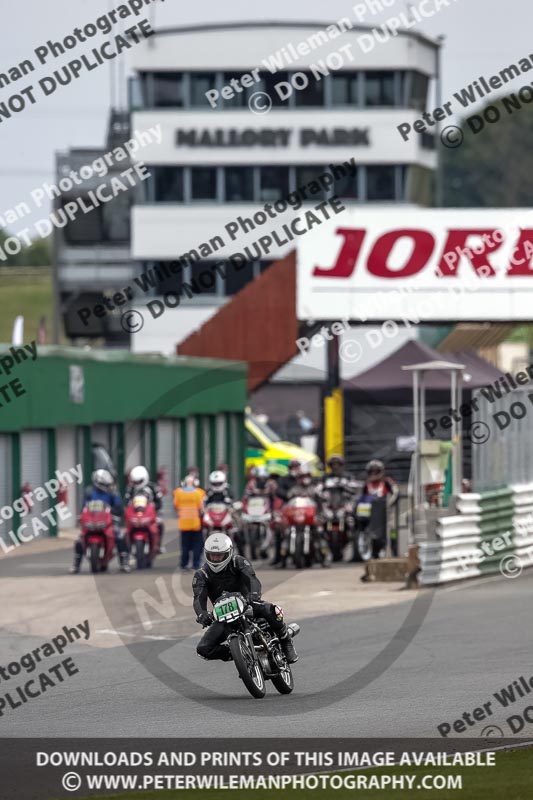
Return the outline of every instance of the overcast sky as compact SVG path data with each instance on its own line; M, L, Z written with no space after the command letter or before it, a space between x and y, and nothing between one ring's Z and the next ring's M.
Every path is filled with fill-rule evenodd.
M39 97L38 103L21 114L0 123L0 215L28 197L31 191L45 181L52 181L54 173L54 152L72 147L99 146L104 142L110 98L109 71L105 65L81 76L72 86L62 87L50 98ZM443 55L443 97L446 101L453 93L481 75L491 75L533 51L532 30L533 11L530 0L508 0L504 3L486 0L448 0L449 6L415 28L433 37L444 35L446 39ZM119 0L18 0L9 4L8 13L3 13L0 37L0 72L5 72L28 57L34 59L34 49L48 39L61 39L76 27L95 20L99 15L119 5ZM252 19L334 21L344 16L353 17L353 2L342 0L291 0L270 0L265 4L248 0L197 0L194 4L181 0L167 0L156 5L156 27L236 20L243 21ZM397 0L393 6L372 17L372 24L381 23L408 5L403 0ZM34 78L29 77L0 90L0 102L5 101L12 92L32 83ZM522 76L513 88L528 84L527 76ZM127 73L126 54L122 70ZM56 67L64 62L58 59Z

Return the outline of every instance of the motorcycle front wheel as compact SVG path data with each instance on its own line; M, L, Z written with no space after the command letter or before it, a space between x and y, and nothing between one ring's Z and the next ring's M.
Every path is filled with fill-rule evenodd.
M100 545L96 542L92 542L90 549L90 559L91 571L93 574L99 572L101 567L100 560Z
M136 566L138 570L143 569L145 562L145 555L144 550L145 544L142 539L135 539L135 554Z
M261 667L254 654L251 653L247 642L242 635L238 635L231 638L229 642L230 651L234 662L240 677L251 695L257 699L262 699L266 693L266 688L264 675Z
M365 531L360 531L357 535L357 547L358 555L361 561L366 562L372 559L373 554L373 550L372 541L370 534Z

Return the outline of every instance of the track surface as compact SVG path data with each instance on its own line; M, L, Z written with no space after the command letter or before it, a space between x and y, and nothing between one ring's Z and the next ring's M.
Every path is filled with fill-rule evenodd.
M260 571L265 597L275 602L281 593L293 598L292 607L286 606L286 617L302 621L302 631L296 642L301 659L294 667L296 689L290 697L280 697L270 685L266 699L256 702L245 691L232 663L207 663L194 655L200 629L194 622L187 596L190 576L175 575L169 607L148 612L156 624L149 629L142 625L134 599L142 589L161 600L171 583L177 553L174 545L150 574L65 576L71 549L56 543L58 549L26 552L0 560L0 666L20 657L58 633L63 625L89 619L92 627L89 643L69 645L63 657L72 656L80 673L0 718L0 736L278 736L436 737L439 723L450 722L491 700L494 714L466 729L462 736L479 736L491 722L512 735L504 719L533 703L533 692L504 710L492 695L522 675L528 680L533 674L533 644L531 640L531 605L533 574L526 573L516 579L490 578L434 592L394 593L394 604L330 614L334 597L327 591L327 615L317 615L315 606L307 613L307 598L287 591L289 577L273 570ZM343 565L328 571L328 579L342 580L360 574ZM315 570L311 579L318 595L325 571ZM1 695L23 681L0 682ZM533 726L526 724L520 735L532 735ZM412 621L398 632L411 610ZM60 660L49 657L46 667Z

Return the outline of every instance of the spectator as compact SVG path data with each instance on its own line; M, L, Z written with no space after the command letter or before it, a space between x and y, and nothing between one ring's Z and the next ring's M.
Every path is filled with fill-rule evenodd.
M178 526L181 536L181 568L184 572L189 569L189 564L192 553L192 566L194 570L199 569L201 555L203 547L202 524L202 513L205 491L199 487L195 486L195 476L189 473L184 479L181 486L174 490L174 504L178 514Z

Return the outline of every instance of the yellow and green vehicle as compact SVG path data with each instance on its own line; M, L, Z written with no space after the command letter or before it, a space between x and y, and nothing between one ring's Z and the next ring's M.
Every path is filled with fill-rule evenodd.
M246 414L245 420L246 436L246 471L252 466L265 465L270 469L275 467L279 475L283 475L287 473L289 461L294 460L309 464L314 474L320 475L319 460L316 455L290 442L282 441L280 436L268 425L261 421L253 414Z

